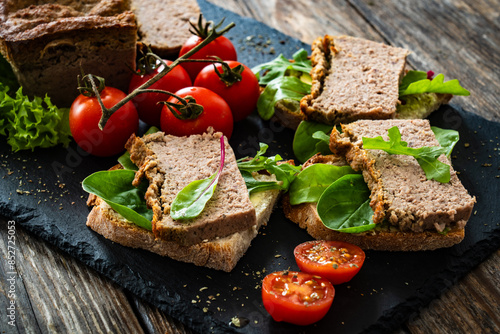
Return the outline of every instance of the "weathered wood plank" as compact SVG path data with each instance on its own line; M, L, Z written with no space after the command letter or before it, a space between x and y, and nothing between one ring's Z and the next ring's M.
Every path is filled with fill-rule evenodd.
M468 97L454 97L451 103L459 105L468 111L476 113L488 119L500 120L498 85L500 78L500 37L498 23L492 25L492 20L496 22L500 11L500 2L484 1L470 3L461 0L447 1L391 1L351 0L353 4L366 19L379 31L382 36L392 44L410 49L413 53L409 57L409 61L415 68L423 70L432 70L437 73L444 73L447 79L457 78L472 94ZM486 20L484 13L489 13Z
M17 300L18 304L16 323L19 333L29 332L94 333L140 333L144 332L126 296L118 286L69 256L62 253L38 238L28 234L18 227L15 234L17 251L16 268L18 275L16 282ZM2 256L2 267L6 262L5 254L7 235L5 224L2 220L0 249ZM5 291L5 276L2 275L1 289ZM6 299L0 299L3 305ZM5 319L1 319L2 326Z
M221 7L232 11L243 16L251 17L289 35L299 39L306 43L311 44L315 38L328 34L332 35L343 34L358 36L378 41L382 41L380 34L375 30L365 21L347 1L338 1L320 0L312 2L307 0L284 1L276 0L208 0L208 1Z

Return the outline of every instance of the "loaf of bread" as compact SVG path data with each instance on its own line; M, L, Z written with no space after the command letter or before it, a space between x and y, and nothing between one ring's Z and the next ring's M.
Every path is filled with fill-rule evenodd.
M77 76L82 71L104 77L108 85L127 91L132 73L129 68L135 68L137 33L137 27L134 14L129 10L128 0L91 0L83 2L77 1L44 1L26 0L22 1L0 0L0 52L10 63L25 93L29 95L43 96L48 95L57 106L64 107L69 106L78 94Z

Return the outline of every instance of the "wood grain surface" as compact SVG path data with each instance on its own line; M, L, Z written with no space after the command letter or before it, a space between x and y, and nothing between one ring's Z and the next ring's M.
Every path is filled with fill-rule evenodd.
M488 119L500 120L500 68L499 1L485 0L470 2L457 0L437 1L374 1L236 0L210 0L210 2L244 16L252 17L289 35L308 43L325 34L349 34L408 48L414 51L408 60L413 68L445 73L446 78L459 78L462 84L471 91L471 96L464 98L456 97L451 101L454 106L480 115ZM16 328L9 326L4 319L0 319L0 333L170 333L183 334L192 332L154 307L138 299L115 284L37 237L31 235L16 226L16 282L15 289L17 305ZM397 333L500 333L500 251L496 251L484 262L447 290L441 296L412 317ZM0 218L0 253L2 261L0 268L0 305L2 318L9 304L8 292L11 287L8 280L11 271L6 265L8 255L8 217Z

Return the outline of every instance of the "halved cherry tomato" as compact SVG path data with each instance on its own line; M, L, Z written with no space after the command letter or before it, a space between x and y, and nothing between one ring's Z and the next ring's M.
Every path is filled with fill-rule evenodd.
M194 86L198 86L207 88L213 91L222 97L227 102L231 109L233 116L235 122L242 120L252 113L256 108L260 93L260 89L257 77L248 67L236 61L225 61L232 70L239 65L243 66L243 70L241 74L241 80L236 82L229 86L220 78L212 64L205 66L197 76L194 82ZM219 73L223 73L223 64L214 64Z
M302 272L284 271L269 274L264 279L262 285L262 295L263 303L265 308L275 321L282 321L298 325L308 325L316 322L322 319L326 314L330 308L335 294L334 288L329 281L321 277Z
M175 95L184 98L190 96L194 98L197 104L203 106L203 112L197 118L191 119L180 119L174 116L166 105L163 107L161 115L161 128L163 132L177 136L185 136L193 134L200 134L206 132L208 127L213 127L215 131L221 131L229 140L233 130L233 119L231 111L224 99L212 91L202 87L187 87L175 92ZM179 102L175 97L170 97L167 102L177 103Z
M336 241L311 241L300 244L294 250L295 259L301 271L320 276L325 278L335 285L350 281L359 271L364 263L365 255L364 251L357 246L346 242Z
M213 56L217 56L223 60L237 60L237 52L232 42L224 36L220 36L192 55L189 59L209 59ZM184 62L180 64L189 74L193 82L198 74L207 64L206 62ZM201 37L193 34L183 45L179 53L179 57L185 54L203 41Z
M133 98L133 102L136 107L140 119L149 125L160 127L160 116L163 104L157 102L166 101L169 97L168 95L161 93L142 93ZM193 85L187 72L180 66L176 66L167 74L148 88L146 89L157 89L167 91L173 93L185 87ZM164 70L164 66L160 65L153 72L142 75L133 75L129 85L129 93L142 85L158 73L162 72ZM173 61L165 60L166 63L169 67Z

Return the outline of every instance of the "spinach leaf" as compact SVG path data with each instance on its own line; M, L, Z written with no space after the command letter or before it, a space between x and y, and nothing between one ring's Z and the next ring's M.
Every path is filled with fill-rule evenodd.
M124 169L137 171L139 168L131 161L130 156L130 154L127 150L125 153L118 158L118 162L121 164Z
M262 119L269 120L274 114L274 107L277 102L284 99L289 99L299 101L302 97L310 92L311 85L303 82L299 78L291 76L287 76L283 77L279 77L269 82L259 98L257 104L258 112Z
M115 170L111 171L100 171L90 175L81 183L84 190L101 198L117 212L125 218L139 226L148 230L152 230L151 222L153 215L152 210L147 207L144 197L148 186L147 182L143 182L137 188L132 185L135 176L135 172L131 170Z
M261 64L251 69L256 75L259 80L259 85L267 85L273 80L277 78L289 75L300 76L304 73L308 75L312 69L311 61L308 58L308 54L306 50L300 48L293 56L293 62L286 58L281 54L275 59L267 63ZM264 76L260 76L260 71L266 71Z
M376 225L373 221L373 211L369 205L370 200L369 198L370 192L361 174L347 174L333 183L323 192L317 204L317 212L323 223L328 228L339 232L354 233L359 233L373 229Z
M413 148L407 147L407 143L401 140L401 134L398 128L395 126L388 130L389 141L384 141L382 137L370 138L363 137L363 149L375 149L382 150L392 155L395 154L413 156L425 172L427 179L433 179L442 183L447 183L450 179L450 166L438 160L439 155L446 153L446 149L439 147L429 147Z
M289 190L290 204L295 205L305 203L317 202L325 190L335 181L347 174L352 174L357 173L349 166L338 166L326 164L314 164L301 171L291 185Z
M471 94L469 91L462 87L457 79L451 80L444 82L444 74L439 74L432 80L427 79L427 75L424 76L421 71L409 71L407 75L403 79L399 89L399 96L427 93L438 93L467 96Z
M225 155L225 148L224 137L220 137L221 149L221 154L220 165L217 171L208 178L200 180L196 180L190 183L179 192L174 199L171 206L170 215L173 219L179 220L190 219L197 217L202 212L205 207L207 202L211 199L214 193L220 176L224 167Z
M278 182L274 181L260 181L255 179L250 172L242 170L241 172L249 193L250 194L257 192L271 190L281 190L281 186Z
M455 130L447 129L443 129L438 127L432 126L431 128L435 135L435 136L441 147L445 148L446 152L445 153L448 158L449 158L452 152L452 151L456 144L459 140L459 132Z
M334 126L308 121L302 121L299 125L295 133L293 141L293 151L296 158L302 163L303 163L317 153L320 153L324 155L332 154L329 148L329 138L327 142L324 137L317 132L319 131L329 136Z

